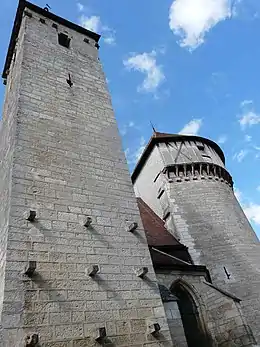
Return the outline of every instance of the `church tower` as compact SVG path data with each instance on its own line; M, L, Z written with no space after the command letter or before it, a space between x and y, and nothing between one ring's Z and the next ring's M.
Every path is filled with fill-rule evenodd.
M225 167L225 157L219 146L211 140L202 137L166 134L155 132L143 153L133 173L132 178L136 194L146 202L153 210L159 216L165 221L165 225L170 232L187 247L195 265L205 265L209 270L213 284L240 298L243 312L255 336L260 344L260 243L245 215L234 194L232 177Z
M101 65L98 57L99 35L95 34L26 1L20 0L15 21L3 74L6 92L0 135L0 295L1 335L0 345L6 347L76 347L105 345L112 346L171 346L169 330L128 170Z

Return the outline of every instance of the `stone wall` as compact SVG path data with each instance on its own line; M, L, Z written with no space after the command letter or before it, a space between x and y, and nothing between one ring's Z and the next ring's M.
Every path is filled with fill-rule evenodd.
M255 341L245 318L241 312L241 305L237 302L205 283L205 277L201 274L185 274L175 271L165 271L157 270L156 272L158 281L160 284L164 284L167 288L171 288L176 281L180 281L191 295L197 305L201 321L210 338L212 339L212 346L225 347L229 347L233 346L240 347L254 346ZM180 328L180 317L176 311L176 307L175 306L174 320L170 317L169 324L173 341L176 341L177 346L186 346Z
M12 182L9 222L4 299L2 322L4 330L4 347L22 347L27 334L39 334L41 347L69 347L94 346L98 328L106 327L108 338L114 346L172 346L169 330L157 284L128 171L101 66L93 40L84 43L85 36L60 25L56 29L51 20L40 21L41 17L33 12L31 18L25 15L18 39L18 56L22 54L21 71L21 80L14 86L9 75L7 88L14 88L12 93L7 93L3 122L13 124L16 131L14 159L6 153L6 179L0 183L3 188ZM66 32L71 39L70 49L58 45L58 32ZM37 261L36 273L31 279L23 273L28 261ZM147 326L156 322L160 324L161 330L157 339L148 333ZM2 147L8 154L9 137L14 138L5 126ZM87 270L93 265L99 265L100 273L94 278L88 277ZM135 270L147 266L149 271L146 279L137 278ZM38 213L34 223L25 220L24 212L34 210ZM134 221L140 225L134 234L126 231L127 224ZM5 218L1 232L5 243L8 208L4 213ZM9 113L8 109L18 102L17 115ZM90 227L83 226L88 216L93 219ZM7 190L1 206L8 207ZM67 85L68 73L71 77L74 86ZM13 164L12 181L8 175Z
M12 62L12 67L10 71L6 88L5 99L2 118L0 121L0 318L1 315L3 300L5 271L6 255L7 241L10 206L10 202L13 162L13 156L15 141L16 141L15 136L17 119L18 105L18 100L17 96L19 93L21 73L21 66L23 58L24 25L21 27L20 40L17 44Z
M225 169L221 154L207 144L207 139L203 144L203 139L197 142L191 141L187 138L183 143L171 141L159 143L151 153L135 181L135 189L138 195L146 202L151 205L155 212L165 221L165 225L170 232L187 247L194 263L199 265L205 265L209 268L213 281L235 295L242 298L243 311L258 340L260 339L260 243L236 198L234 194L232 177ZM164 169L162 173L162 163L164 163ZM151 203L155 198L157 203Z
M243 211L237 201L232 188L227 182L206 177L193 180L168 183L165 191L171 211L170 220L167 225L170 230L174 228L180 239L188 248L195 264L206 264L211 274L213 282L229 291L242 299L243 311L254 332L255 336L259 338L260 308L260 267L260 244ZM168 224L173 224L170 228Z
M181 317L177 302L175 301L169 301L171 302L166 302L164 303L164 307L166 314L167 319L170 330L172 340L174 344L179 347L188 347L187 343L183 326Z

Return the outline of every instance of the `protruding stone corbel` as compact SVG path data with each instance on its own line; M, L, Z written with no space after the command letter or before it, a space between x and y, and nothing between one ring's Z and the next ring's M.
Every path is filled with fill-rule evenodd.
M131 223L130 225L130 222L127 226L127 231L132 233L138 228L138 224L135 222Z
M36 261L29 261L25 268L24 274L28 276L28 277L32 277L34 275L36 268Z
M159 330L160 332L161 328L159 324L160 323L154 323L150 325L149 324L148 329L149 333L154 336L158 336L159 334Z
M88 276L93 277L99 273L100 271L99 265L93 265L87 269L87 272Z
M86 222L85 221L84 225L87 229L92 223L92 218L91 217L87 217Z
M102 343L103 343L107 336L106 329L105 327L102 327L98 329L97 335L95 339L97 342L101 344Z
M37 214L35 210L28 210L30 211L26 211L24 214L24 218L31 222L34 222L36 220L36 216Z
M148 272L148 267L143 267L141 268L136 270L135 272L137 277L141 278L145 278L144 277Z
M26 336L25 343L25 347L38 347L39 345L39 335L35 333L34 334L28 335Z

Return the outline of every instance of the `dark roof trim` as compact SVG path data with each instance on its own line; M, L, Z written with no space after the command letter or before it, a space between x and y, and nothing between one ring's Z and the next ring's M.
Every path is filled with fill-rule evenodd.
M242 300L232 294L229 293L213 284L206 281L204 281L205 284L215 289L226 296L230 297L232 299L236 302L238 302L238 303L242 301Z
M27 8L37 13L58 23L78 32L89 37L93 39L97 42L99 41L100 35L86 29L78 25L67 20L41 8L27 1L23 0L19 0L18 8L17 11L11 36L11 38L8 50L5 64L4 69L2 75L3 78L7 78L7 72L10 67L11 62L16 42L19 32L22 21L24 8Z
M160 143L173 141L199 141L203 143L207 144L213 148L218 154L225 165L225 157L223 152L221 148L213 141L209 139L198 136L192 135L170 134L165 134L155 133L150 139L133 172L131 177L134 184L136 180L144 165L146 161L149 157L155 145L159 144Z
M193 265L179 258L174 256L162 251L162 250L157 249L159 248L151 247L151 249L165 256L175 260L181 263L189 266Z
M171 264L167 265L163 264L164 265L155 264L154 262L154 268L160 270L158 269L165 270L175 270L185 272L195 272L204 273L207 283L212 283L210 273L206 266L200 265L196 265L190 264L192 265L175 264Z

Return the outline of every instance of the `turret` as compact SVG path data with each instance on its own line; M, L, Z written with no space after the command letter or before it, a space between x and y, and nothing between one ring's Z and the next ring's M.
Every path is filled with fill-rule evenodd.
M260 313L260 243L234 194L232 177L225 167L225 157L220 147L214 142L208 139L197 136L189 136L159 133L155 132L151 138L140 159L132 175L132 179L136 195L140 197L163 219L168 230L181 242L187 247L194 263L198 265L206 265L210 271L213 282L218 285L241 298L243 310L255 334L259 339Z

